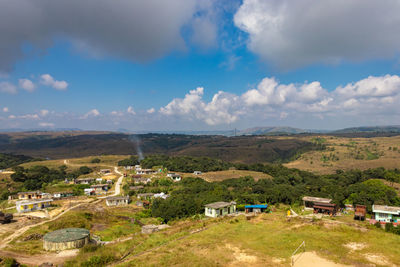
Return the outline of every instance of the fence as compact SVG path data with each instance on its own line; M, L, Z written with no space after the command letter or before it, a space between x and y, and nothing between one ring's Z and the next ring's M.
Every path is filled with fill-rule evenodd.
M306 252L305 251L305 241L303 241L296 249L292 254L291 257L291 266L294 266L295 261L299 258L299 256L296 260L295 257L296 253L302 248L302 253ZM301 255L300 253L299 255Z

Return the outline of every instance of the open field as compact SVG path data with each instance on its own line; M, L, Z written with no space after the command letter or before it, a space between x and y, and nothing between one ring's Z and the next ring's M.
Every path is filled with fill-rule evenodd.
M241 170L227 170L225 171L207 172L197 176L191 173L189 174L187 173L183 174L183 177L199 177L209 182L220 181L233 178L238 178L242 177L249 176L253 177L255 180L264 179L269 179L273 178L270 175L260 172Z
M363 170L371 168L383 167L389 169L400 168L400 136L386 137L360 138L353 138L326 136L310 136L302 138L307 141L316 142L320 142L328 148L324 151L310 151L303 154L296 160L289 163L283 164L287 167L310 171L315 173L322 174L334 173L338 169L342 170L359 169Z

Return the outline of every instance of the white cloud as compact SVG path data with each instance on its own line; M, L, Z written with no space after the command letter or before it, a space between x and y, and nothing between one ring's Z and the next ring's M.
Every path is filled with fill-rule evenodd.
M130 106L127 108L127 113L133 115L137 114L136 113L133 108L134 107Z
M86 119L90 117L96 117L100 116L100 112L96 109L93 109L91 110L82 116L81 119Z
M149 114L151 114L155 113L155 109L153 108L151 108L147 110L148 115Z
M46 122L43 122L39 123L39 126L44 127L53 127L56 125L53 123Z
M124 115L123 112L119 111L112 111L110 114L113 116L123 116Z
M1 93L16 94L17 92L17 87L11 83L7 82L0 82L0 91Z
M5 113L9 112L9 108L7 107L3 107L2 111Z
M29 92L33 92L34 91L36 87L34 83L31 80L27 79L19 79L19 87Z
M337 87L333 92L323 88L320 83L316 81L302 84L282 84L273 78L264 78L256 87L245 92L241 96L220 91L208 103L203 100L204 88L199 88L191 91L183 98L176 98L159 110L161 114L169 116L177 116L191 120L200 120L209 125L229 124L247 118L258 119L269 116L279 119L288 119L292 116L304 116L315 115L321 118L328 116L339 118L349 116L357 116L369 114L373 116L391 116L400 115L400 106L395 104L400 102L400 77L396 75L388 75L380 77L369 77L354 83L350 83L342 87Z
M398 18L400 11L400 1L352 0L329 0L321 1L299 0L294 1L286 0L244 0L234 17L234 24L249 35L248 48L264 60L269 61L281 68L289 69L316 63L336 64L344 60L355 61L383 58L391 58L400 52L400 36L398 32L400 25Z
M41 110L39 111L41 112L39 112L42 117L44 117L48 115L49 113L49 111L45 109Z
M53 78L50 74L44 74L42 75L41 76L41 83L47 86L49 86L57 90L66 90L68 86L68 83L65 81L58 81Z
M36 120L40 119L38 115L36 114L26 114L24 115L15 116L17 117L15 118L30 120Z

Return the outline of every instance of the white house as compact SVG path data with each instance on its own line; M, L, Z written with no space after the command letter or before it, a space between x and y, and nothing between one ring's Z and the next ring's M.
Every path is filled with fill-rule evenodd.
M168 178L169 176L172 180L176 182L181 181L181 177L182 179L181 175L174 173L168 173L167 176Z
M154 198L160 198L165 199L169 197L169 195L164 193L165 192L161 192L161 193L154 194Z
M212 203L205 205L205 215L209 217L215 217L224 216L230 214L236 213L236 202L232 201L233 202L218 202Z
M117 196L113 197L107 197L106 200L106 205L109 206L125 206L129 204L129 200L130 200L128 196Z
M16 204L16 208L19 213L35 211L36 210L41 210L50 206L53 199L42 199L40 200L29 200L17 201Z
M194 171L193 174L196 175L200 175L203 173L200 171Z
M141 170L141 166L139 165L135 165L135 167L134 167L136 171Z
M137 170L136 173L140 175L145 175L154 174L158 172L151 169L139 169L141 170Z
M389 206L381 205L373 205L372 208L373 213L374 212L376 221L385 222L390 223L388 222L400 223L400 207Z

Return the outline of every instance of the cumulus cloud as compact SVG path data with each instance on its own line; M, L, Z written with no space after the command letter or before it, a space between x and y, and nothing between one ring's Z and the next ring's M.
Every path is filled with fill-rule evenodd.
M110 114L113 116L123 116L124 115L123 112L119 111L112 111Z
M127 108L127 113L133 115L137 114L136 113L133 108L134 107L130 106Z
M9 82L0 82L0 91L1 93L16 94L17 92L17 87L13 84Z
M151 108L147 110L148 115L149 114L151 114L155 113L155 109L153 108Z
M96 117L100 116L100 112L96 109L93 109L91 110L82 116L81 119L86 119L90 117Z
M9 112L9 108L7 107L3 107L2 111L5 113Z
M172 51L185 48L185 43L182 33L185 27L193 28L193 35L204 37L194 41L210 43L214 34L213 27L207 22L208 16L198 16L199 12L205 12L204 8L213 8L213 5L203 5L204 0L152 0L142 1L120 0L89 0L85 1L75 0L62 1L44 0L21 0L17 1L7 0L0 0L0 25L8 25L0 28L0 34L2 38L0 45L0 70L9 71L17 60L22 59L25 55L21 48L23 44L32 44L35 49L43 50L51 46L55 36L64 38L72 43L79 50L88 55L98 57L111 56L141 62L158 58Z
M262 117L269 116L282 120L290 118L292 114L296 116L305 115L303 116L315 115L321 118L328 116L339 118L345 116L357 116L368 114L375 116L389 116L400 115L400 107L395 103L400 103L400 77L396 75L388 75L379 77L372 76L357 82L338 87L331 92L324 88L316 81L300 84L282 84L274 78L264 78L256 87L245 92L241 96L221 91L214 95L211 101L207 103L203 98L204 91L201 87L191 91L182 98L176 98L160 109L160 113L169 116L178 116L191 120L195 119L200 120L209 125L229 124L247 118L258 119Z
M49 111L45 109L41 110L39 111L41 112L39 112L42 117L44 117L48 115L49 113Z
M36 87L34 83L31 80L27 79L19 79L19 87L29 92L33 92L34 91Z
M68 86L68 83L65 81L60 81L56 80L49 74L44 74L42 75L41 76L41 83L47 86L49 86L57 90L66 90Z
M322 1L300 0L293 1L287 0L244 0L234 17L234 24L249 35L248 48L265 60L271 62L281 68L294 68L310 64L319 63L335 64L344 60L355 61L366 60L378 58L390 58L400 52L400 36L398 32L400 21L398 17L400 10L400 1L355 0L351 1L343 0L330 0Z

